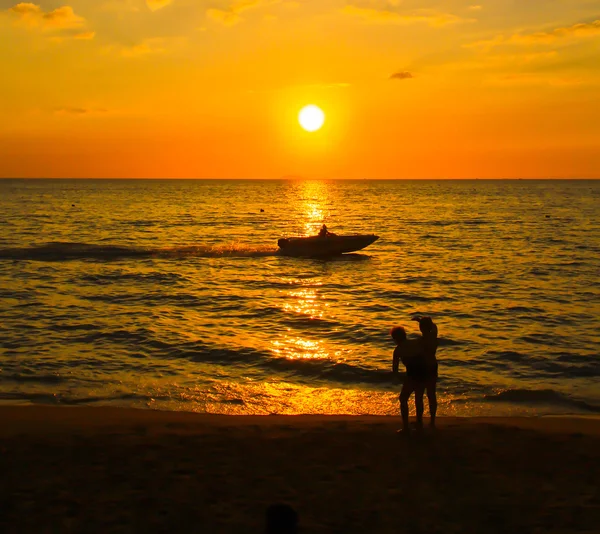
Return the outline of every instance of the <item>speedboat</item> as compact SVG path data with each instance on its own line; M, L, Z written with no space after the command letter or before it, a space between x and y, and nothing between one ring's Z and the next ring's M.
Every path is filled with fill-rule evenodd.
M358 251L377 241L380 237L372 234L363 234L343 235L330 234L322 236L297 237L281 238L277 241L281 254L288 256L315 257L331 256Z

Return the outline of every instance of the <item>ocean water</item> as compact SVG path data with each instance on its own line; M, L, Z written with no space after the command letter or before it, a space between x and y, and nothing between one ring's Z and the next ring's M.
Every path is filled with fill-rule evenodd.
M392 326L404 325L413 336L419 331L411 315L431 314L440 329L439 411L440 415L600 413L600 181L446 181L0 180L0 398L2 402L111 405L230 414L311 413L397 415L399 385L391 382ZM330 259L298 259L278 255L278 237L314 234L324 222L335 233L376 233L381 239L361 252Z

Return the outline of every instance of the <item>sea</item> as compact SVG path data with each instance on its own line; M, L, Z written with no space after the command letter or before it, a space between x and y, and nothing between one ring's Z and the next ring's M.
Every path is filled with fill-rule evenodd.
M392 379L392 326L405 326L411 338L419 334L414 315L431 315L439 330L439 416L600 414L600 181L586 180L154 180L4 179L0 181L0 402L7 404L100 405L224 414L299 414L398 415L399 384ZM321 259L285 257L278 252L279 237L314 235L324 223L335 234L377 234L380 240L356 253Z

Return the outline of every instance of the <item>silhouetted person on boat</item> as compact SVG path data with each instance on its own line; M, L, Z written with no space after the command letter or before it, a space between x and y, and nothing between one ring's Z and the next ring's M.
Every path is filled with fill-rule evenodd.
M323 224L323 225L319 232L318 236L321 237L326 237L335 236L336 234L329 232L325 224Z
M423 428L423 414L424 410L423 397L426 390L427 392L431 419L429 424L434 428L437 409L437 402L436 389L438 374L438 366L436 354L438 344L437 335L437 327L430 317L417 317L422 335L420 338L408 340L404 328L400 327L393 328L390 333L397 345L394 351L392 369L395 376L397 376L400 360L405 365L406 371L399 399L404 432L409 432L409 415L408 402L413 392L415 393L415 402L418 430Z
M297 534L298 530L298 517L296 512L291 506L284 504L271 504L266 511L266 525L265 534Z

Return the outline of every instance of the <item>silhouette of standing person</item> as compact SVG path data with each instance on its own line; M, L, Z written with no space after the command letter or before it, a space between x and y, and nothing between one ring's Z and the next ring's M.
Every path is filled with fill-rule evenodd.
M408 402L413 392L415 393L415 402L417 422L417 428L422 430L424 408L423 397L426 390L428 395L430 414L430 425L434 428L437 409L436 387L438 374L438 366L436 358L437 342L437 327L429 317L417 317L422 335L419 339L407 339L406 332L403 327L394 327L390 333L397 345L394 351L392 369L394 375L398 377L398 369L400 360L405 365L406 371L399 399L403 426L401 431L405 433L409 432L409 413Z

